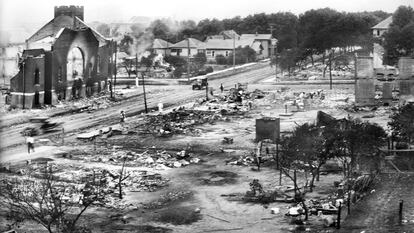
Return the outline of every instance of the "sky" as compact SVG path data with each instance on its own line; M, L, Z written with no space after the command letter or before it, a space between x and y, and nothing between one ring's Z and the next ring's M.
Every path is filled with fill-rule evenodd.
M341 11L352 12L382 10L388 12L393 12L401 5L409 5L414 7L414 0L203 0L104 0L0 0L0 29L3 30L23 25L30 26L41 25L53 18L53 7L57 5L83 5L85 8L85 22L99 21L104 22L123 21L127 22L132 16L147 16L159 18L168 17L179 20L188 19L198 20L206 18L216 18L220 19L233 17L238 15L244 17L250 14L261 13L291 12L297 15L311 9L315 9L329 7Z

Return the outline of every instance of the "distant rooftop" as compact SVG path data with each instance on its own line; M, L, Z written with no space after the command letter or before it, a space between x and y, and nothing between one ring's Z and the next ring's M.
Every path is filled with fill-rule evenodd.
M177 43L170 46L170 48L188 48L186 47L202 49L205 48L205 43L193 38L189 38L188 41L185 39ZM189 44L188 42L189 40Z
M392 16L390 16L384 20L380 22L376 25L371 28L373 29L388 29L390 25L392 22Z

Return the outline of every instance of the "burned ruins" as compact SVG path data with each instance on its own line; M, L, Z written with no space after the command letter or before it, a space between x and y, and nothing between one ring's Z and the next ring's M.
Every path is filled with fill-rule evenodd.
M260 0L267 13L253 14L247 1L236 1L246 5L250 15L231 18L233 11L223 9L228 15L220 18L217 9L202 21L153 18L128 14L144 10L156 16L163 9L188 9L189 18L198 12L194 6L208 12L208 7L200 3L158 2L157 11L128 0L106 4L91 0L83 6L54 6L45 2L43 23L26 21L21 33L16 29L0 35L0 67L2 71L0 143L0 232L360 232L411 232L414 228L414 62L413 34L414 12L413 7L392 3L392 10L376 4L357 12L331 8L308 9L303 12L282 12L274 1ZM21 9L37 6L29 2Z

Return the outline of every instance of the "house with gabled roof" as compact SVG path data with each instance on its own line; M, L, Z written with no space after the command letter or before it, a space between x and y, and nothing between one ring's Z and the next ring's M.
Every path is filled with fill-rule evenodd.
M271 46L271 41L272 37L271 34L244 34L240 35L234 34L237 35L233 38L227 39L219 34L219 37L210 37L205 41L206 49L206 55L208 60L214 60L217 55L229 56L235 48L248 46L249 47L256 51L257 58L261 59L269 57Z
M171 55L176 56L180 56L191 57L197 54L198 53L205 53L206 47L205 43L194 38L189 38L178 42L174 44L169 47L171 51Z
M152 48L153 52L157 54L168 55L170 54L170 45L173 45L167 41L166 41L162 39L154 39L152 46Z
M112 75L112 61L111 57L115 50L115 44L90 27L83 21L84 15L84 8L77 6L61 6L54 8L54 18L26 40L26 47L19 62L19 72L10 80L11 88L11 105L17 107L29 108L45 104L55 104L58 99L63 100L68 100L93 94L105 90L107 78Z
M376 37L381 37L384 33L388 31L389 27L392 22L392 16L389 16L389 17L380 22L371 28L373 31L373 36Z

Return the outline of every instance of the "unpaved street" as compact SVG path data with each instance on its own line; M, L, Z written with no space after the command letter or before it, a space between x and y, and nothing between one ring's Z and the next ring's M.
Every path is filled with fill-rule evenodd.
M144 101L141 87L136 90L136 97L118 103L109 108L103 109L99 109L90 113L84 112L58 117L53 117L50 121L62 122L65 129L65 133L75 132L82 129L88 128L102 124L108 125L117 122L119 117L119 112L123 109L128 117L144 112ZM152 109L157 107L158 103L162 103L166 106L171 106L188 101L192 101L196 99L205 97L205 91L195 91L191 90L191 86L183 85L179 86L168 86L152 87L148 88L147 99L148 108ZM215 80L209 81L209 86L214 88L217 93L219 90L221 82L225 88L230 88L239 82L247 82L251 83L270 77L275 71L266 64L262 68L238 74ZM20 133L25 127L29 126L29 123L15 124L11 127L7 127L7 121L3 121L0 136L2 140L1 142L2 154L6 151L24 143L24 139Z

